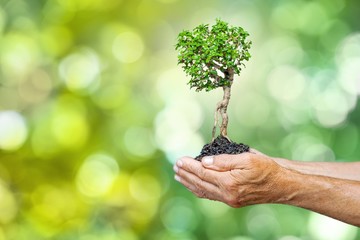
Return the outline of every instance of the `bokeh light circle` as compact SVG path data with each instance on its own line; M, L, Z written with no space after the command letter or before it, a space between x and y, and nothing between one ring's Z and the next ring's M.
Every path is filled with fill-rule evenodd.
M83 48L65 58L60 64L59 68L60 74L64 81L67 87L71 90L83 90L88 88L92 85L96 85L99 79L98 79L100 72L100 61L97 55L94 51L87 48Z
M180 197L175 197L177 198L172 198L167 201L163 206L161 210L161 220L166 229L174 233L179 233L188 232L196 228L198 221L197 216L192 210L192 204L187 199Z
M24 117L19 113L15 111L7 110L9 111L0 111L0 149L7 150L17 150L23 145L26 140L28 133L28 131Z
M357 232L356 228L350 225L332 218L316 213L311 213L308 225L309 233L313 239L322 240L352 240L356 239Z
M137 33L129 31L130 32L124 32L118 35L115 39L113 43L113 48L112 46L113 53L118 60L124 63L132 63L136 61L142 56L144 49L144 45L143 41L139 35Z
M88 197L100 197L104 195L111 187L116 178L119 173L119 168L116 160L112 157L106 154L101 153L97 153L88 157L84 162L77 173L76 182L79 191L83 194Z
M284 65L285 66L280 66L276 68L269 74L268 81L268 85L270 92L272 96L280 101L289 102L296 100L301 97L305 89L306 83L306 79L302 72L292 66L288 66Z

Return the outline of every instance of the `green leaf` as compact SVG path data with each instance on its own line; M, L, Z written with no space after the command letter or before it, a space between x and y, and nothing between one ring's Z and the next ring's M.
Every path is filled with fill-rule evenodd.
M228 69L233 69L234 73L240 74L241 70L241 66L244 66L244 61L249 59L251 56L248 51L252 43L246 39L249 34L242 28L229 26L229 24L217 18L216 23L210 28L208 24L200 24L191 31L185 30L179 33L175 49L179 52L178 59L178 64L181 64L186 74L190 76L190 80L188 84L197 91L205 90L209 91L219 87L228 86L232 83L228 79L224 79L223 76ZM215 68L215 62L220 65L219 73Z

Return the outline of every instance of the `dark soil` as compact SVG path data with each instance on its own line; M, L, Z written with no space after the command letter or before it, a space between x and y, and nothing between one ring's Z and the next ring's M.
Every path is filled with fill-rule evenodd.
M239 154L245 152L249 152L250 148L249 146L241 143L240 144L230 141L226 138L222 136L218 136L214 141L208 144L204 145L203 149L201 151L200 155L195 158L195 159L199 161L205 156L210 156L224 154Z

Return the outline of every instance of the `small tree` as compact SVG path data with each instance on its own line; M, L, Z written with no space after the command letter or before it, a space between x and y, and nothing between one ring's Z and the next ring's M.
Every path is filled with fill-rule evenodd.
M231 27L225 22L217 19L215 25L210 29L208 24L201 24L191 31L184 30L178 36L178 41L175 49L179 51L178 59L178 63L181 64L185 72L190 78L189 84L191 88L195 88L197 92L203 90L209 91L222 86L224 92L223 99L219 101L216 107L214 119L214 124L212 132L212 140L215 140L216 129L218 125L218 116L220 115L222 119L220 130L220 135L230 140L227 135L228 118L227 109L231 94L231 88L234 78L234 74L239 75L244 66L244 60L248 60L251 56L248 51L252 42L245 39L250 35L242 27Z

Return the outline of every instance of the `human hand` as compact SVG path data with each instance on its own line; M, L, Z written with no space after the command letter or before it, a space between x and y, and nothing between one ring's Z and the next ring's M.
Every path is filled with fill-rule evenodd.
M277 202L281 195L281 187L279 187L278 180L285 169L279 165L269 157L253 149L248 153L244 153L236 155L218 155L210 157L204 157L201 162L195 160L189 157L183 157L178 160L174 166L174 171L176 172L175 179L181 183L197 196L203 198L220 201L225 203L233 207L240 207L262 203L270 203Z

